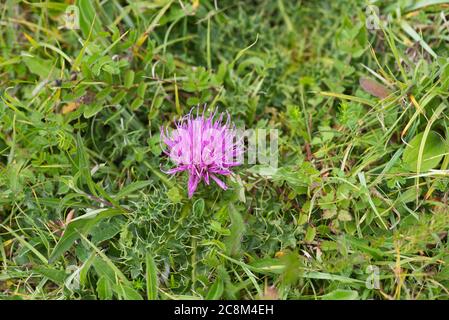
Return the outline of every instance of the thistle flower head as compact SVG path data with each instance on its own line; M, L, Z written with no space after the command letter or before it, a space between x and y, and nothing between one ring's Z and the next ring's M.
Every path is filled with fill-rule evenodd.
M243 152L241 140L237 137L235 128L231 124L229 113L224 121L224 114L217 115L216 111L208 117L204 116L204 112L199 116L197 108L196 117L191 112L176 122L176 128L170 131L166 128L161 127L161 140L166 146L164 153L168 156L176 166L169 170L165 173L172 174L183 171L187 171L189 175L188 186L188 195L190 199L202 179L208 186L212 178L222 189L226 190L228 186L217 176L222 175L226 176L231 174L231 168L242 163L237 159Z

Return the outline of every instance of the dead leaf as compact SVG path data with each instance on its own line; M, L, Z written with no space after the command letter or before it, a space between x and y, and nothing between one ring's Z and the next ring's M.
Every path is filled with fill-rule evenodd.
M388 88L374 80L367 78L360 78L359 83L363 90L372 95L381 99L385 98L391 94L391 90L388 89Z
M67 104L62 108L62 114L66 114L75 111L81 104L78 102L71 102Z

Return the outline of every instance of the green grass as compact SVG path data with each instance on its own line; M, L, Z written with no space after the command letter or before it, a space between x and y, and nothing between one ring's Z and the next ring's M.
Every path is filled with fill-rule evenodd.
M5 0L0 6L0 299L449 299L448 187L449 183L449 57L449 1L376 1L384 22L378 30L366 30L371 20L364 1L215 1L158 1L76 0L81 16L79 30L62 29L67 2ZM186 175L166 176L159 169L167 164L159 145L159 127L188 112L194 105L202 104L228 111L238 126L279 130L279 169L269 174L263 165L240 166L228 181L229 189L201 185L191 200L187 198ZM379 288L371 287L372 269L378 274Z

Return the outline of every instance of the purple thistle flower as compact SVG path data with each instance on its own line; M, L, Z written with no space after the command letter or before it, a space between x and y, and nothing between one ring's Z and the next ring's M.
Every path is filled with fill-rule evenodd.
M242 140L237 137L235 128L231 125L229 113L226 120L223 124L223 114L216 118L216 112L205 118L204 111L202 115L198 115L198 110L195 118L191 112L176 123L176 128L170 132L165 128L161 127L161 140L167 147L164 153L169 156L176 166L164 173L173 174L183 171L188 171L189 175L188 186L188 196L191 198L202 178L208 186L212 178L222 189L227 190L226 184L216 176L221 175L227 176L231 174L231 168L241 164L238 158L243 154L243 147Z

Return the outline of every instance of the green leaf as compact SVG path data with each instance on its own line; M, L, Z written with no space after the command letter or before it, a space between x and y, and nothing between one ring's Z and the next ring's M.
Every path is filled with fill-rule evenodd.
M252 263L251 264L252 267L257 268L258 272L265 272L269 273L282 274L285 269L285 262L281 261L280 259L272 258L264 258L266 259L261 259L257 260Z
M423 49L427 51L432 57L437 58L437 55L433 50L423 39L420 34L417 33L407 21L403 20L401 20L400 24L402 28L413 40L421 45Z
M119 200L132 193L136 191L144 188L149 185L153 183L151 180L147 180L143 181L137 181L129 184L123 188L115 195L114 200L118 201Z
M201 198L199 198L199 199L195 201L192 207L192 211L195 216L202 216L205 208L205 203L203 199Z
M245 227L243 219L240 213L236 209L232 203L228 203L228 213L230 217L231 221L231 228L230 226L231 235L225 239L225 243L227 250L227 254L231 256L235 256L240 253L242 237L245 231Z
M143 300L141 295L133 288L130 286L125 286L121 285L122 295L125 300Z
M101 276L97 282L97 286L96 288L98 296L101 300L109 300L112 298L113 294L112 285L110 281L104 276Z
M89 118L92 117L102 110L103 106L100 104L90 104L84 108L84 110L83 114L85 118Z
M101 32L102 28L99 20L99 16L96 11L94 7L95 2L88 0L76 0L76 4L80 11L79 22L81 30L85 38L88 38L91 28L92 27L93 34L96 35Z
M133 110L137 110L144 102L145 101L141 98L136 98L132 103L130 107L132 111Z
M138 87L137 90L137 96L142 99L144 99L145 93L146 92L147 84L145 82L141 82Z
M158 289L157 268L151 252L147 252L146 257L146 278L147 292L147 296L148 300L156 300L158 297Z
M309 226L307 229L305 237L305 241L309 243L313 241L315 237L316 233L316 228L314 227Z
M64 284L64 280L66 279L67 275L64 270L60 270L39 266L32 269L36 272L46 277L52 281L57 284L62 285Z
M106 278L111 284L115 284L116 280L116 274L112 268L100 257L99 258L96 254L94 259L93 257L92 264L99 278Z
M121 231L122 226L120 221L115 220L109 221L104 221L106 220L102 221L101 221L94 226L90 232L92 236L92 242L94 243L98 243L112 238Z
M401 193L397 200L405 204L408 203L412 202L416 199L417 195L418 197L416 188L410 188ZM417 190L420 191L420 190L421 189Z
M127 94L127 92L125 91L119 91L111 100L110 104L113 105L117 105L124 99Z
M135 74L133 70L127 70L126 74L125 72L124 82L124 86L128 89L133 85Z
M123 214L123 211L116 209L97 209L89 212L79 217L74 219L67 227L64 232L64 234L55 247L49 259L49 263L52 263L71 247L74 242L80 237L80 233L88 233L95 224L101 220L112 217L118 215Z
M422 160L420 167L418 169L418 159L420 146L422 142L423 138L424 132L420 133L413 138L407 146L404 151L403 156L403 162L405 167L409 170L413 172L424 172L434 168L439 164L444 155L447 151L447 148L442 137L438 133L434 131L430 131L425 142L423 151Z
M51 79L55 77L59 74L61 73L60 69L56 68L54 63L50 60L45 60L37 57L33 57L23 56L22 59L26 66L27 66L31 73L38 75L42 78Z
M380 259L386 255L385 251L382 250L378 248L370 246L369 242L363 239L354 238L349 236L345 236L343 240L349 242L350 245L356 249L366 253L370 255L375 259Z
M85 261L80 269L79 278L80 284L84 285L87 284L88 276L89 271L92 265L96 258L96 256L94 252L90 254L89 258Z
M419 1L414 1L410 2L409 7L406 8L406 12L416 11L425 7L430 6L441 4L446 4L449 2L446 0L417 0Z
M93 260L93 265L96 271L99 276L105 276L113 285L113 289L116 293L118 297L127 300L143 300L141 295L133 288L131 283L120 270L103 252L84 236L82 234L81 237L90 247L94 249L99 256Z
M359 299L358 291L350 290L337 289L327 294L322 296L322 300L355 300Z
M181 203L183 196L179 189L176 187L172 187L166 192L167 196L173 204Z
M221 226L220 222L213 220L210 222L210 226L211 230L212 230L222 235L226 235L226 236L230 235L230 230L227 229L222 227Z
M224 285L223 280L219 279L216 279L214 283L210 288L206 296L206 300L216 300L220 299L224 291Z

